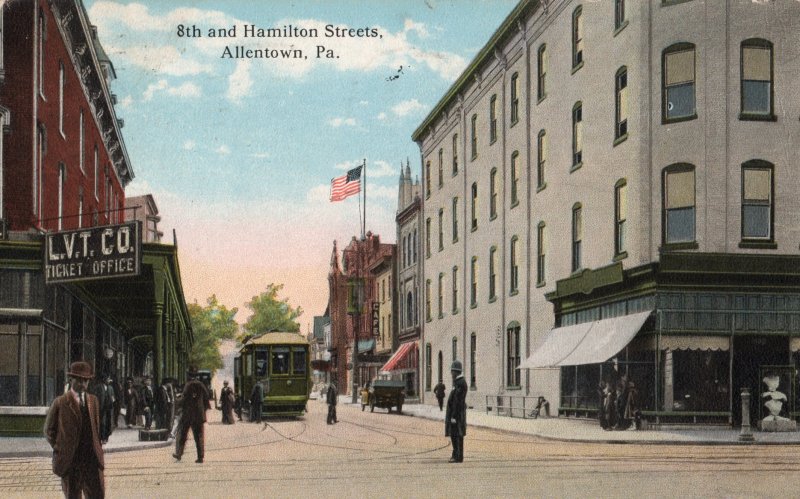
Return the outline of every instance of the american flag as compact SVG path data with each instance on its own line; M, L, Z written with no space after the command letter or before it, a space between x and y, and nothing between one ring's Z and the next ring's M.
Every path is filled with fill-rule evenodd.
M344 175L337 177L332 180L331 187L330 201L333 202L340 201L352 195L360 193L360 182L362 166L359 166L350 170Z

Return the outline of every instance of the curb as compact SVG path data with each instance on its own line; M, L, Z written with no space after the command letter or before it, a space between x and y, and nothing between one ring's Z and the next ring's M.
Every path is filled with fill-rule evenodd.
M133 451L138 450L144 450L168 447L174 444L174 439L166 441L153 442L147 445L130 445L115 447L104 449L104 454ZM0 459L15 458L46 457L52 457L52 450L36 451L21 451L4 453L0 452Z

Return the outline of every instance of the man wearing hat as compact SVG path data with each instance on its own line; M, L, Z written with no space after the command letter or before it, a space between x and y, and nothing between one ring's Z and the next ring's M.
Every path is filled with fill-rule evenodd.
M209 394L202 382L198 380L196 371L190 371L188 375L190 379L184 386L181 403L182 409L180 420L177 431L175 451L172 456L180 462L183 453L190 428L195 441L197 453L196 463L202 463L204 459L204 425L207 419L206 412L210 407Z
M45 437L53 449L53 472L62 479L62 489L66 497L80 497L82 493L85 497L104 498L104 457L100 439L100 424L99 403L95 396L87 392L87 385L92 376L92 367L86 362L80 361L71 363L68 374L71 389L54 400L47 414L45 425Z
M463 375L462 363L456 359L451 366L451 372L453 379L453 386L448 397L447 406L445 417L445 436L451 437L452 449L452 455L449 461L451 463L458 463L463 462L463 442L466 431L466 405L467 385Z

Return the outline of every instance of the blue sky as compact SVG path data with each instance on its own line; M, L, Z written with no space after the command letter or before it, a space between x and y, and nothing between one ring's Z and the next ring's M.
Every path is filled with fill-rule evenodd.
M136 177L127 190L128 196L152 192L160 209L167 243L176 229L186 300L202 302L214 292L225 305L240 307L239 321L247 320L244 303L272 282L285 284L284 296L304 309L303 331L314 315L323 314L327 299L327 272L333 240L343 247L359 230L356 196L339 203L327 202L330 179L367 158L367 229L381 235L383 242L395 242L394 219L400 162L410 158L413 175L420 173L419 149L409 136L517 3L511 0L473 1L434 0L382 1L279 1L226 0L116 2L107 0L85 1L89 16L117 71L111 90L118 96L117 115L125 121L123 133ZM226 45L253 48L300 48L309 59L236 60L220 58ZM243 26L250 23L264 29L289 25L320 29L319 39L243 38ZM377 28L380 38L325 38L322 31L327 24L350 28ZM208 38L208 28L228 28L237 25L237 38ZM178 37L178 25L200 27L202 38ZM338 59L316 59L316 44L336 52ZM402 67L399 78L386 81Z

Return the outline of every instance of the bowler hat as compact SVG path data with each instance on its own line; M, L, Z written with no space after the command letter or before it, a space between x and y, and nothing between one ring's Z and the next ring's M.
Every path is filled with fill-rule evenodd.
M71 364L69 369L68 376L86 379L91 379L93 376L93 370L90 364L84 361L76 361Z
M452 362L451 367L451 371L457 372L461 373L463 370L462 364L460 361L456 360Z

